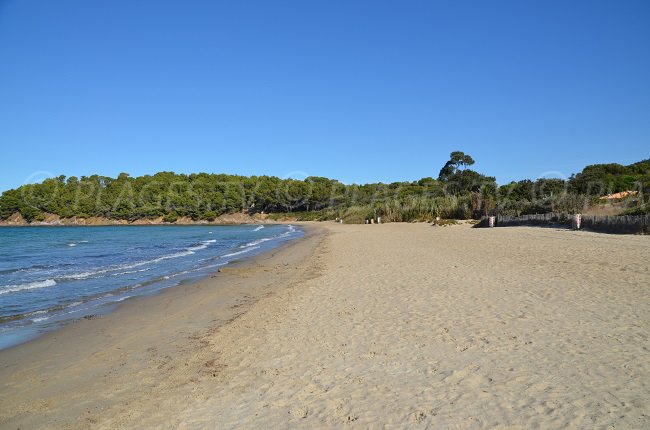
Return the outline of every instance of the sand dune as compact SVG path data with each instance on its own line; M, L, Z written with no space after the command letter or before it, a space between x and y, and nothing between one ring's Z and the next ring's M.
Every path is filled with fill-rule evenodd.
M317 252L284 250L273 259L228 274L241 283L264 276L272 284L261 299L246 304L246 311L227 324L211 325L199 333L200 343L188 345L161 367L155 381L139 382L136 374L119 380L119 387L109 379L103 381L103 395L125 392L128 402L114 401L91 413L92 420L68 414L64 403L55 411L68 426L102 428L152 427L171 428L505 428L650 428L650 237L619 236L536 228L471 229L467 226L434 227L424 224L350 225L322 224L327 234L311 241ZM3 388L3 408L21 403ZM20 423L19 417L3 412L6 424Z

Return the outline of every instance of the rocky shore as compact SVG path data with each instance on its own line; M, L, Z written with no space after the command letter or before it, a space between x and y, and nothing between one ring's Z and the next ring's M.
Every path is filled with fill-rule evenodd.
M41 221L36 221L28 222L17 212L5 220L0 220L0 227L7 226L98 226L121 225L205 225L214 224L216 225L264 223L285 222L294 222L295 218L288 216L279 221L269 219L268 214L256 213L258 214L237 213L225 214L218 217L211 221L203 220L195 221L188 217L179 217L175 222L167 222L163 220L163 217L138 219L133 221L103 217L90 217L86 218L80 217L62 218L55 214L46 214L45 219Z

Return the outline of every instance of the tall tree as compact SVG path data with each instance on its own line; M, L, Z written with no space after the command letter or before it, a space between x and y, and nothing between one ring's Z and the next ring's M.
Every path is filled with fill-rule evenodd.
M455 151L450 154L450 160L446 162L446 163L440 171L438 179L442 181L447 180L459 171L466 167L474 164L475 163L474 159L470 156L461 151Z

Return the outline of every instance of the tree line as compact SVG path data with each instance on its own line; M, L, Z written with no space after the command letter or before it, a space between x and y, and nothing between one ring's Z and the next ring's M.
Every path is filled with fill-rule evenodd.
M3 192L0 198L0 220L18 213L28 222L43 220L48 213L64 217L100 217L132 221L145 218L161 218L169 223L181 217L211 221L221 215L236 212L285 214L289 213L301 219L326 219L341 217L357 223L380 215L388 221L428 220L436 217L464 219L495 213L515 215L555 211L578 212L601 195L629 190L637 191L634 211L647 211L650 186L650 159L626 166L618 164L600 164L588 166L568 179L550 179L524 180L498 186L495 178L472 170L473 158L464 152L454 151L435 179L430 177L408 182L357 184L346 184L334 179L312 176L303 180L278 178L273 176L245 176L221 174L180 174L165 172L136 177L123 173L114 178L98 175L75 177L61 176Z

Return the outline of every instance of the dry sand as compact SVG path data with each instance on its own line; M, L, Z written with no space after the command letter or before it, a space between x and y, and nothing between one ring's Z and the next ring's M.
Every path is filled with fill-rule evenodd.
M340 225L327 223L310 229L309 238L195 285L129 303L105 318L81 322L30 343L0 353L0 428L59 428L367 428L650 428L650 237L609 235L538 228L471 229L467 226L434 227L424 224Z

